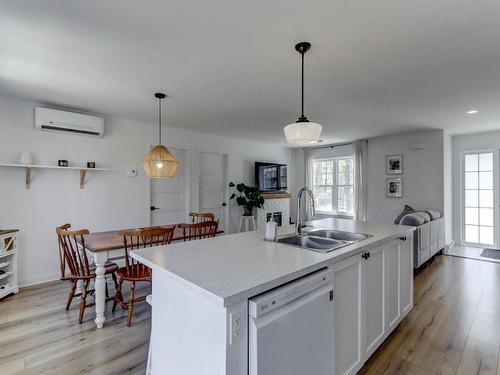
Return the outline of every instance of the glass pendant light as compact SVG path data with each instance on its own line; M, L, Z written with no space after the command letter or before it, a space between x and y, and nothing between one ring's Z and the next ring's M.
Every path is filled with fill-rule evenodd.
M178 162L166 147L162 145L161 132L161 100L167 96L162 93L155 93L155 97L158 99L159 123L159 144L152 149L146 156L143 161L143 167L148 177L153 178L169 178L174 177L177 168Z
M301 103L301 115L296 122L288 125L284 127L284 131L287 142L292 144L303 145L310 143L317 142L320 136L322 128L320 124L309 121L304 115L304 54L311 48L311 44L308 42L301 42L295 45L295 50L301 54L302 62L302 80Z

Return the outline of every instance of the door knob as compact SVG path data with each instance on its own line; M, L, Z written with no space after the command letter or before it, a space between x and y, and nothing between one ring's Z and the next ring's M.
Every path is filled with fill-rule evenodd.
M153 211L159 209L159 207L151 206L150 205L150 210Z
M226 201L225 203L224 201L222 204L223 207L226 207L227 205Z

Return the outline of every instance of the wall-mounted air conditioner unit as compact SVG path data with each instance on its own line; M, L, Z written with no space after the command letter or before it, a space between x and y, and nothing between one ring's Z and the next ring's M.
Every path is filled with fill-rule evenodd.
M53 109L41 107L35 107L35 129L40 130L85 135L89 136L102 137L104 133L104 119L100 117Z

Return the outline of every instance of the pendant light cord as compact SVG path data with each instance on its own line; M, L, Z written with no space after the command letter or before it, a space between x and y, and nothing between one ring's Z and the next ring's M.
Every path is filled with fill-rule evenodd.
M161 146L162 142L161 125L161 98L158 99L159 107L159 139L159 143Z
M302 81L301 100L301 108L302 114L301 112L301 117L304 117L304 54L306 53L302 52L301 54L302 60Z

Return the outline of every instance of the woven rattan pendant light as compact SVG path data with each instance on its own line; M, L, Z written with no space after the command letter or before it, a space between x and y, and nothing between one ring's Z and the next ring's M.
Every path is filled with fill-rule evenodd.
M158 99L159 123L159 144L152 149L146 156L143 161L143 167L148 177L153 178L170 178L174 177L177 168L178 162L166 147L162 145L161 132L161 100L167 96L162 93L155 93L155 97Z

